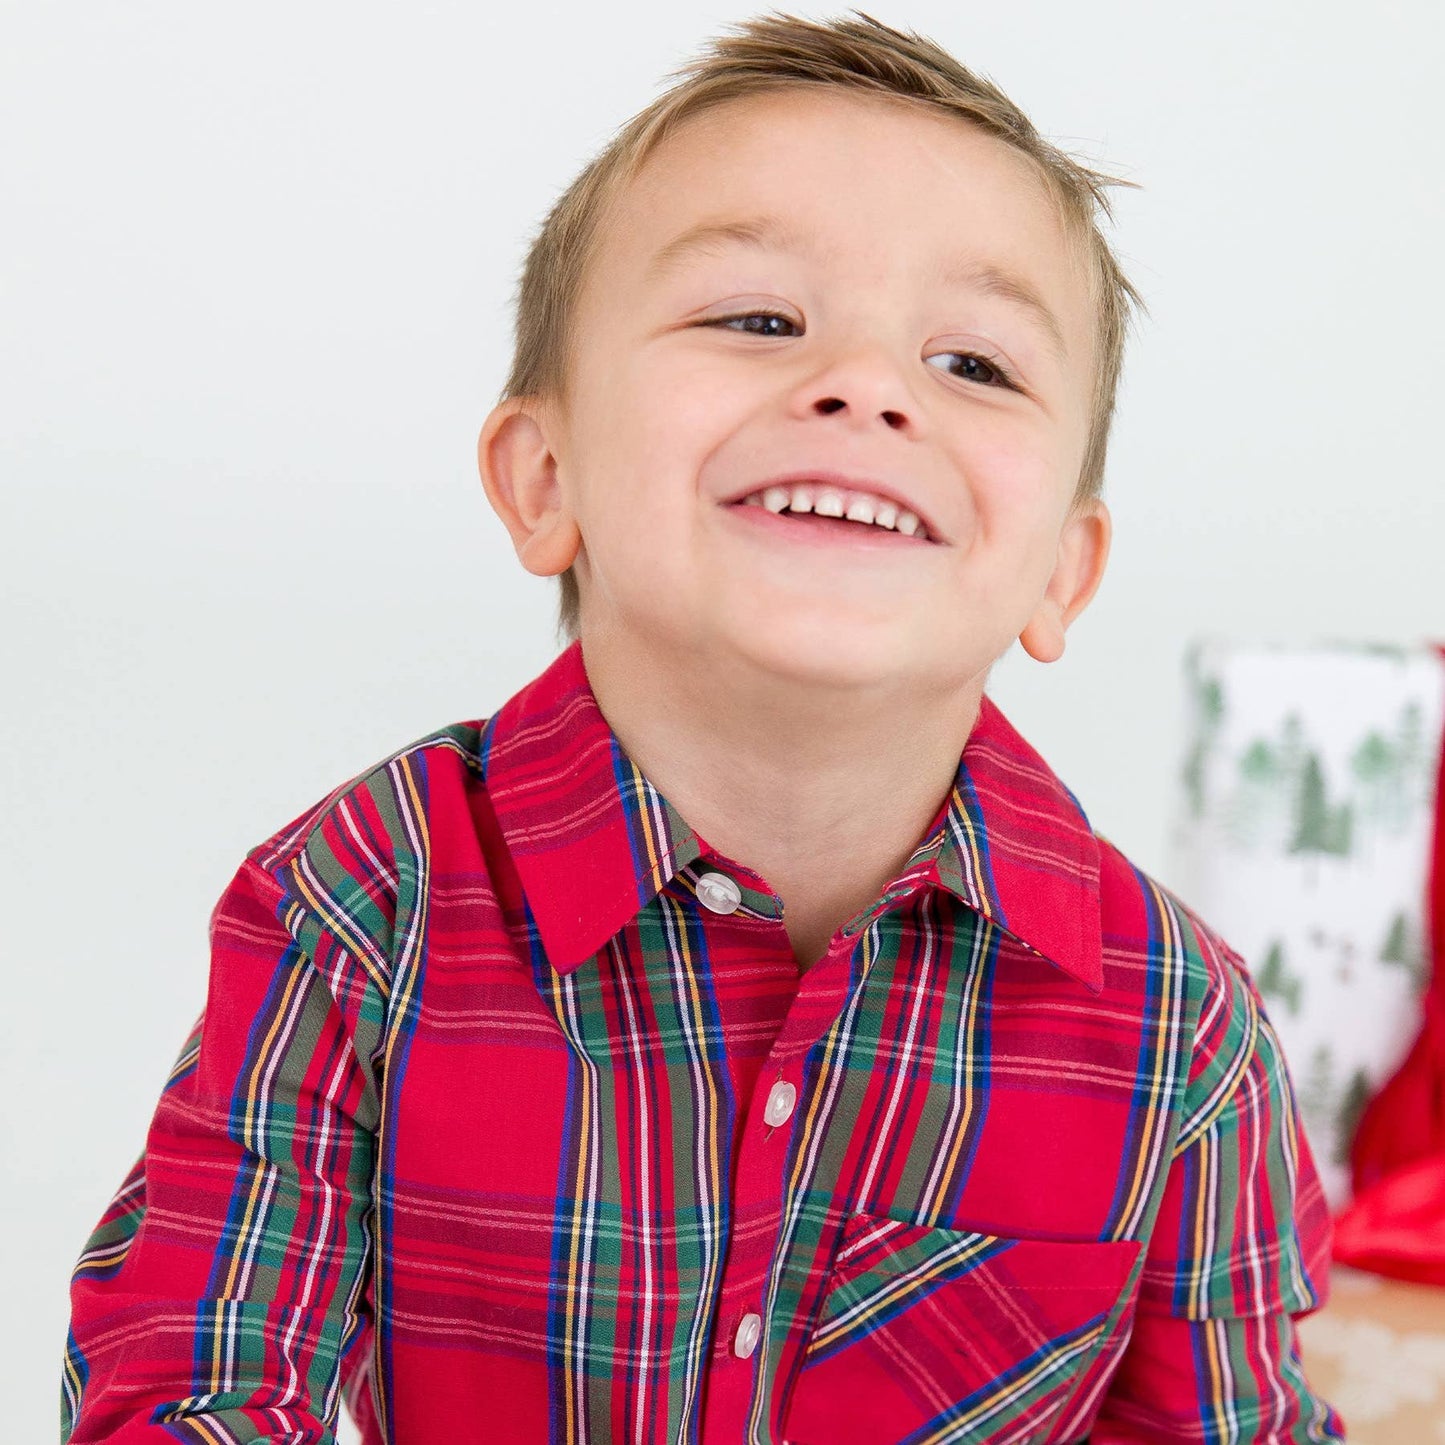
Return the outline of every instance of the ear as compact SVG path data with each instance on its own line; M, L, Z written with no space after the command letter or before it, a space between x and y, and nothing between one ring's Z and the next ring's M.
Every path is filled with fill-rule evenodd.
M556 459L549 442L547 417L532 397L506 399L491 411L482 427L478 442L478 468L489 502L508 530L519 559L527 571L539 576L557 575L567 570L580 549L581 535L558 481Z
M1102 580L1111 542L1112 528L1110 513L1102 500L1095 498L1072 510L1061 533L1056 564L1041 601L1020 635L1020 642L1029 655L1042 662L1055 662L1064 652L1066 630L1091 600Z

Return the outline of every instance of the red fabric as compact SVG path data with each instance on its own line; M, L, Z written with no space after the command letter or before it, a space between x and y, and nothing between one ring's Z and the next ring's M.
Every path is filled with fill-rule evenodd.
M944 1280L923 1301L934 1327L924 1336L904 1314L879 1307L873 1327L848 1344L848 1317L889 1279L898 1258L932 1233L916 1226L893 1226L864 1218L846 1227L835 1262L833 1296L824 1304L787 1421L788 1445L874 1445L882 1440L913 1439L931 1423L939 1404L988 1397L1024 1361L1036 1361L1049 1353L1083 1349L1101 1328L1100 1317L1127 1284L1139 1247L1127 1240L1081 1245L1070 1241L1026 1240L1006 1250L975 1246L979 1260L968 1272ZM931 1384L921 1409L917 1382L922 1376Z
M1336 1255L1353 1266L1400 1279L1445 1286L1445 1153L1397 1170L1359 1196L1336 1224Z
M1423 999L1423 1028L1401 1067L1364 1109L1352 1146L1351 1161L1355 1198L1336 1220L1334 1258L1349 1265L1408 1280L1445 1285L1445 743L1442 739L1436 796L1434 850L1426 901L1433 974Z
M920 1440L1203 1440L1343 1440L1340 1422L1298 1371L1293 1317L1319 1307L1327 1285L1329 1217L1276 1044L1244 965L1212 931L1095 832L1069 792L987 698L930 830L881 891L800 975L779 896L762 875L708 845L626 755L599 708L576 643L489 719L445 726L337 788L249 852L213 914L208 1007L160 1098L143 1156L97 1227L74 1273L61 1422L68 1445L330 1444L341 1386L370 1445L796 1441L803 1445ZM892 1361L888 1416L876 1419L873 1386Z

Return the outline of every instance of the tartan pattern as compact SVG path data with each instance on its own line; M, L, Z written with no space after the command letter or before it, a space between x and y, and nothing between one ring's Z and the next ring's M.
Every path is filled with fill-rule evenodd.
M164 1088L142 1154L76 1264L62 1402L63 1441L330 1441L344 1394L371 1445L448 1441L815 1442L1342 1439L1340 1422L1300 1373L1292 1317L1322 1302L1329 1222L1274 1034L1241 961L1184 906L1092 831L1076 801L986 698L949 795L905 866L800 979L768 881L707 845L625 755L595 703L576 642L490 718L442 727L339 786L248 853L213 912L206 1010ZM729 915L704 907L697 886L709 871L727 874L743 897ZM793 1115L771 1128L762 1111L776 1081L796 1087ZM745 1312L764 1321L756 1351L740 1359L731 1346Z

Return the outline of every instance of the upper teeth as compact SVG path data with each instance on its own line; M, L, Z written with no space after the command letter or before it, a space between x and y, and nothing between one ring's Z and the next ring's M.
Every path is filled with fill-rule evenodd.
M795 483L772 486L742 498L744 505L760 505L775 513L787 510L797 513L813 513L824 516L841 517L898 531L910 536L929 536L917 514L907 510L901 510L892 502L872 494L812 483Z

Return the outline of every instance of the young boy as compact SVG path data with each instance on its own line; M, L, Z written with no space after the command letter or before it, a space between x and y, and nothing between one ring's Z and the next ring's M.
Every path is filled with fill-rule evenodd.
M1091 830L1076 801L982 692L991 664L1014 642L1049 662L1100 583L1111 533L1099 489L1131 291L1096 226L1107 180L1054 150L1004 96L929 42L857 14L829 25L775 15L737 27L626 128L562 196L531 249L520 292L515 370L479 438L481 479L528 572L562 576L566 650L489 718L442 727L338 788L248 853L212 916L209 1002L161 1097L144 1156L99 1225L75 1274L63 1428L69 1441L330 1441L343 1390L368 1442L971 1442L1340 1440L1340 1421L1303 1378L1292 1320L1324 1299L1329 1224L1276 1041L1241 961L1198 918Z

